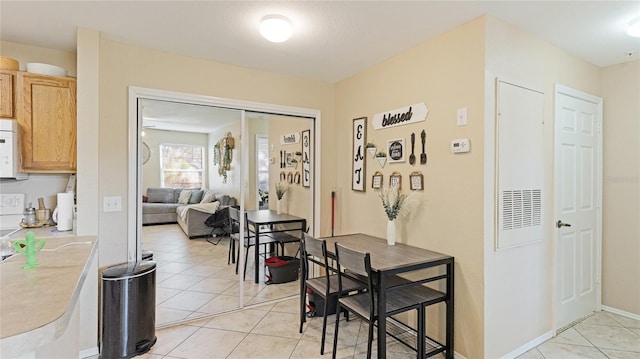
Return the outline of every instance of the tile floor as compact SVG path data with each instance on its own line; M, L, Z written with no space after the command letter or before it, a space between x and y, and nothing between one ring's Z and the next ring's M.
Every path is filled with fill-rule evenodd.
M142 234L143 242L143 249L153 251L153 260L157 262L156 277L156 325L161 326L168 325L239 308L240 285L234 264L227 265L229 244L229 238L224 236L218 245L211 244L204 238L188 239L176 223L167 225L144 226ZM249 253L247 272L243 287L243 291L245 305L257 304L299 294L299 282L268 285L264 283L264 272L261 268L261 281L257 284L253 282L253 247Z
M298 331L298 298L291 298L275 303L269 303L234 312L156 330L157 342L148 353L138 357L143 359L176 358L188 359L233 358L251 359L256 358L276 359L283 358L330 358L333 339L333 323L328 324L326 351L324 356L319 355L319 343L321 336L322 318L309 318L301 335ZM519 359L541 358L552 359L593 358L640 359L640 321L600 311L543 344L519 357ZM358 320L341 323L337 358L366 358L367 325ZM415 353L391 338L388 342L388 358L415 358ZM375 342L373 349L375 358Z

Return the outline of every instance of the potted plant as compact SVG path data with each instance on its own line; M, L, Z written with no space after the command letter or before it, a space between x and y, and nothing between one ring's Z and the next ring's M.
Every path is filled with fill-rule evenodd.
M371 142L367 142L365 145L365 148L373 159L374 158L376 157L376 152L377 150L376 145Z
M378 151L375 156L379 163L380 163L381 167L384 167L387 159L387 154L383 151Z
M382 201L383 208L388 219L387 226L387 241L389 245L395 245L396 236L395 221L402 211L407 198L406 194L401 193L399 187L394 185L385 190L383 189L379 196Z

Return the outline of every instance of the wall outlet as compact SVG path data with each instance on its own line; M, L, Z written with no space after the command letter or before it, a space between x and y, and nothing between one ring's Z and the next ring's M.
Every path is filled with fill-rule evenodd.
M110 197L106 196L104 197L103 198L103 212L121 212L122 210L122 198L119 196L112 196Z

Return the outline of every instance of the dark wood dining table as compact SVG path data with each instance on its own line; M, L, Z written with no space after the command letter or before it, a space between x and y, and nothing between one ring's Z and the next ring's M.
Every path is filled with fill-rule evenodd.
M279 214L273 210L266 209L262 210L247 211L247 222L254 227L255 241L256 249L254 252L254 263L255 283L259 283L259 250L258 252L260 234L284 232L300 231L300 237L301 239L306 227L306 219L301 217L283 213ZM285 225L286 228L276 228L276 225ZM297 226L292 227L291 224L299 224L299 227ZM265 226L270 228L268 229L264 229Z
M444 351L446 358L453 358L454 320L454 257L425 249L398 243L394 245L388 245L385 239L363 234L350 234L323 238L327 244L328 255L335 258L335 242L355 250L370 253L372 271L377 272L375 286L386 290L377 290L377 296L376 301L378 317L377 332L378 336L377 345L378 358L386 358L386 336L387 332L386 299L388 295L393 295L393 288L387 288L387 280L389 276L410 272L433 267L444 266L444 274L432 275L427 275L423 278L419 279L412 278L412 282L418 285L439 280L446 280L446 327L445 342L437 352ZM418 357L423 358L425 354L425 337L418 341L417 349ZM424 317L418 320L425 321Z

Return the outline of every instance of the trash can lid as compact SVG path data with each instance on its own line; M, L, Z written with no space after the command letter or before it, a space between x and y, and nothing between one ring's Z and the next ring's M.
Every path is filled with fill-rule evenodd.
M102 272L102 277L106 279L109 278L114 278L123 279L123 278L139 276L150 272L155 270L156 266L156 261L141 261L139 262L130 262L117 265L109 267Z

